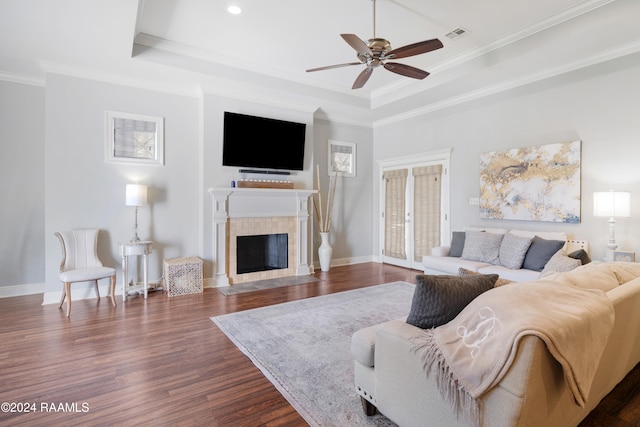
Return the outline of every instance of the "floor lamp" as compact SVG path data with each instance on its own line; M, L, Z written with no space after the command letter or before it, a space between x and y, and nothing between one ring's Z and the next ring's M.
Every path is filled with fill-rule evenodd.
M138 224L138 207L147 205L147 186L140 184L126 184L126 206L135 206L135 219L133 231L134 231L134 235L130 241L131 242L136 242L141 241L137 234Z
M599 217L608 217L609 231L609 240L608 238L606 261L614 261L614 252L617 247L615 236L615 218L622 217L630 217L630 192L617 192L612 190L607 192L594 192L594 216Z

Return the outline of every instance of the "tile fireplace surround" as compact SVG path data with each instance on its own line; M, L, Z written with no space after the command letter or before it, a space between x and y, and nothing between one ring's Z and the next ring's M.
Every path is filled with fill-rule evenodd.
M309 197L317 191L312 190L254 188L209 188L213 201L213 286L224 286L260 280L292 276L312 275L313 271L310 231ZM236 256L236 237L241 236L288 233L288 268L240 274L236 272L237 261Z

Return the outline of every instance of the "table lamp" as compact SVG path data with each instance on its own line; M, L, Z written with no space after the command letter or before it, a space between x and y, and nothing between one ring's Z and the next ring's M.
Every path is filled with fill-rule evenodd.
M615 218L620 217L630 217L630 192L617 192L612 190L607 192L594 192L594 216L599 217L608 217L609 229L609 238L607 246L607 252L606 261L613 261L614 257L614 252L617 247L615 239Z
M130 242L134 242L141 241L137 234L138 224L137 218L138 212L138 207L147 205L147 186L140 184L126 184L126 206L135 206L135 219L133 231L134 231L134 235L130 241Z

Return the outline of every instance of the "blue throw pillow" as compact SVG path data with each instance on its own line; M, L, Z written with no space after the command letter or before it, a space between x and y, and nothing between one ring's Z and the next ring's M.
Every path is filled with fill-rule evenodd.
M542 271L547 263L555 253L563 247L565 243L564 241L554 240L548 240L535 236L533 239L525 257L522 268L537 271Z

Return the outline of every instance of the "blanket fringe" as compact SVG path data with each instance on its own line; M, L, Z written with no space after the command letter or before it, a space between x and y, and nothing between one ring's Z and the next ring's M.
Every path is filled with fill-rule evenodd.
M421 334L411 338L412 346L411 350L422 358L423 368L428 378L433 369L436 373L436 385L442 397L450 406L455 411L457 419L461 416L475 426L481 426L481 402L477 399L473 398L463 387L453 373L437 345L434 338L434 329L427 329Z

